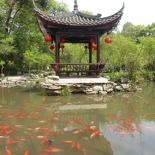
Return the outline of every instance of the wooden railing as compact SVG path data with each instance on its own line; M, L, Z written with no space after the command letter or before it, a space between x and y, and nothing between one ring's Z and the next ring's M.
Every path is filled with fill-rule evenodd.
M104 68L105 64L95 63L97 64L93 63L73 63L75 64L71 63L54 63L50 65L52 66L51 67L55 70L57 76L62 77L85 77L83 76L88 77L99 77L100 75L100 71Z

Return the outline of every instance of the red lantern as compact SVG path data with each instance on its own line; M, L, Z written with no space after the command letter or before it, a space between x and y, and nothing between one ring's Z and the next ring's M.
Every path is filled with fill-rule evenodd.
M50 48L52 50L54 50L55 46L54 48L54 45L51 45Z
M95 41L92 37L90 40L90 43L95 43Z
M91 47L92 50L97 50L97 46L93 45Z
M65 43L65 39L63 38L59 41L63 44Z
M111 38L105 38L105 42L109 44L110 43L112 42Z
M44 38L45 42L50 43L52 40L53 39L49 36L47 36Z
M94 46L94 50L96 51L97 50L97 46Z

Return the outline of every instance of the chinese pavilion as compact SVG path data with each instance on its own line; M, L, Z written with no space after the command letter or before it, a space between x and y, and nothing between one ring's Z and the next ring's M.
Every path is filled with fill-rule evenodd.
M45 13L37 7L33 1L35 13L40 29L43 34L45 38L45 41L48 42L55 43L55 46L51 44L50 48L55 51L55 63L51 64L51 66L55 71L57 76L62 77L100 77L100 73L103 68L104 68L105 64L101 63L100 62L100 37L102 36L104 37L110 34L118 24L123 14L124 6L117 12L114 14L110 16L102 18L101 14L93 15L84 14L78 10L77 0L74 0L74 8L72 12L66 13L61 13L54 15L49 15ZM89 50L89 62L85 63L61 63L60 60L60 51L64 49L64 44L66 43L81 43L85 44L85 48ZM96 50L96 63L92 63L92 50ZM108 43L112 42L111 41L110 37L105 40Z

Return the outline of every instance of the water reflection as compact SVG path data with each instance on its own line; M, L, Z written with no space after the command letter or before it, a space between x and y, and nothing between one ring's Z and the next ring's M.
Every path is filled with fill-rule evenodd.
M129 155L154 154L155 132L155 83L148 84L148 82L142 92L126 93L116 93L104 96L90 95L74 95L67 97L49 96L43 95L43 93L37 89L31 89L18 87L10 88L0 88L0 154L5 154L6 148L10 150L13 155L21 155L28 151L30 155L53 154L66 155L71 154L78 155L82 154L95 155Z

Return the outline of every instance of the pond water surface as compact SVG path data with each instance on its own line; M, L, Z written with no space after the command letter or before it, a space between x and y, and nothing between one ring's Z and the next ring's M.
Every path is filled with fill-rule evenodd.
M114 93L106 95L84 95L80 94L63 97L64 96L47 96L39 89L19 87L8 88L6 87L0 88L0 155L9 154L9 150L13 155L48 155L52 154L63 155L80 155L84 154L89 155L155 155L155 83L145 83L143 86L143 91L139 92L125 93Z

